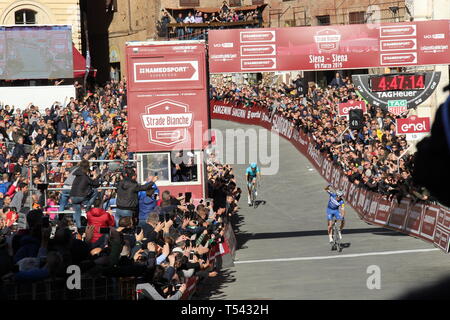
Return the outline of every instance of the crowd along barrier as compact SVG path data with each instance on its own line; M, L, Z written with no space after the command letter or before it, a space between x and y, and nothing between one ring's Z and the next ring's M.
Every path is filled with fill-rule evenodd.
M380 226L416 237L433 244L445 252L449 253L450 221L450 209L438 205L419 203L414 204L411 199L405 198L399 203L395 200L390 201L380 194L369 191L358 185L350 182L340 167L336 166L329 159L316 148L316 144L311 136L293 127L291 122L278 114L270 115L267 109L259 106L248 108L234 104L216 100L210 100L210 114L212 119L227 120L245 124L261 126L278 134L288 140L310 161L325 180L335 188L343 190L345 199L350 206L354 208L360 218L367 223Z
M224 230L224 242L217 244L210 248L208 255L208 259L211 265L215 265L215 270L219 270L223 268L228 268L234 266L234 262L236 246L236 238L232 227L230 223L226 223ZM186 300L190 299L195 292L198 285L199 278L196 275L187 279L186 286L186 290L181 298L182 300Z

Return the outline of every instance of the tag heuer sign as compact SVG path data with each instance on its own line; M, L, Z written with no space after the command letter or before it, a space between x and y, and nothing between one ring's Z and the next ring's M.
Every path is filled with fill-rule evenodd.
M389 100L387 106L387 108L389 112L394 114L394 115L398 116L407 111L408 109L408 105L407 100Z
M370 104L396 114L400 114L409 109L415 108L428 99L437 87L442 73L434 71L435 72L407 73L376 75L352 75L352 79L356 89L363 98Z
M149 141L156 144L168 146L183 142L187 137L188 131L186 129L192 125L193 114L188 111L188 105L175 101L166 99L146 106L146 114L141 114L142 124L149 132Z
M390 100L389 99L387 107L388 106L389 107L407 107L407 100Z

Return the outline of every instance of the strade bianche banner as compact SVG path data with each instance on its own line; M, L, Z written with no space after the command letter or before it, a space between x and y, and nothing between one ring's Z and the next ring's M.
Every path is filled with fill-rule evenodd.
M405 198L399 203L395 200L390 201L381 195L364 189L357 185L350 182L341 169L330 161L317 149L313 140L301 130L295 129L289 121L275 114L272 118L265 108L256 105L250 109L220 101L212 100L210 104L210 114L212 119L227 120L250 125L258 125L277 133L291 142L314 166L324 179L334 187L343 190L347 203L354 208L360 218L368 223L380 226L410 235L428 242L448 253L450 242L450 211L445 207L433 205L415 204L409 199Z
M360 24L302 27L282 28L243 29L209 30L209 58L210 72L215 73L287 71L292 70L328 70L423 65L450 64L450 48L449 29L450 20L425 21L371 24Z
M183 43L175 41L169 43L163 42L133 42L127 43L126 51L128 71L128 89L127 93L128 109L128 118L129 152L147 152L172 151L175 147L179 150L201 150L209 144L208 138L203 133L209 129L206 71L206 50L205 43L201 41L187 41Z

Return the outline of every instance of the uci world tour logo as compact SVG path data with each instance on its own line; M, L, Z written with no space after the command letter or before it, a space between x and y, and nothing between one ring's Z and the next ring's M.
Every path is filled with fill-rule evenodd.
M314 37L314 40L316 43L319 51L323 51L328 52L335 51L339 49L339 45L341 38L341 36L337 30L331 29L323 29L325 30L318 31Z
M146 113L140 115L143 125L149 132L149 141L158 145L169 146L180 143L186 140L188 136L188 128L192 126L193 113L189 112L187 104L167 99L146 106Z

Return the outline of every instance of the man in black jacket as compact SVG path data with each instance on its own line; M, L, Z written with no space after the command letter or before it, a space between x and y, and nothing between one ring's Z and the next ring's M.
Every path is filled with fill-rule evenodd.
M18 143L15 146L12 155L13 157L18 158L22 156L26 158L27 154L25 150L24 142L24 138L23 137L19 137L18 139Z
M116 224L117 225L120 218L123 217L133 217L137 215L138 209L138 191L146 191L151 189L153 185L150 176L147 180L147 183L143 185L138 184L136 180L137 176L133 168L126 168L124 179L120 181L117 185L117 202L116 200L117 207L115 216Z
M75 177L70 194L71 199L73 208L75 212L74 214L74 218L77 228L81 228L81 204L87 201L86 210L87 212L93 205L97 197L98 193L97 189L100 185L98 180L97 173L94 171L92 179L89 175L89 162L86 160L82 160L78 169L73 173Z

